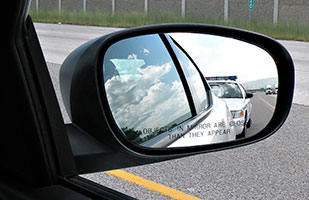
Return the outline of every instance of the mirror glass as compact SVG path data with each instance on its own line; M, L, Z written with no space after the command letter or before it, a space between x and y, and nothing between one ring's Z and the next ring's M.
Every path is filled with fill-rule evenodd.
M257 134L267 125L271 118L275 109L278 90L278 78L276 65L272 57L264 50L256 46L236 39L212 35L193 33L160 33L133 37L119 41L112 45L106 50L103 60L103 83L108 103L113 117L122 135L133 144L151 148L171 148L212 144L232 141Z

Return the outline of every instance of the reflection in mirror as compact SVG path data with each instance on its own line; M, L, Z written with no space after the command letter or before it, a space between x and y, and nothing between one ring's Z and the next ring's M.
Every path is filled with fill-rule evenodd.
M151 148L166 148L203 145L226 142L254 135L261 131L269 122L274 112L278 90L278 83L277 68L271 56L264 50L254 45L231 38L204 34L190 33L160 33L129 38L117 42L108 48L103 58L103 74L104 86L108 103L114 119L122 135L133 144Z

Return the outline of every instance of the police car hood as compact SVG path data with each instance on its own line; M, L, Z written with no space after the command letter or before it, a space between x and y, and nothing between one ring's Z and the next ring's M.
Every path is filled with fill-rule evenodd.
M244 103L244 99L242 98L221 98L221 100L223 100L227 105L230 111L239 110L241 110L243 107Z

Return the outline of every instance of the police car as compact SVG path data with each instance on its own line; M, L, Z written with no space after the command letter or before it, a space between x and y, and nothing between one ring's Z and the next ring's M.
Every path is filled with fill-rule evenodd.
M234 126L236 130L237 137L244 137L246 133L247 128L250 128L252 121L251 119L252 105L250 98L252 98L254 94L247 93L245 89L241 84L237 82L237 76L220 76L216 77L205 77L214 95L218 97L226 103L232 115L233 119L230 123L230 126Z
M265 89L266 87L265 92L266 95L271 95L273 92L273 87L270 85L266 85Z

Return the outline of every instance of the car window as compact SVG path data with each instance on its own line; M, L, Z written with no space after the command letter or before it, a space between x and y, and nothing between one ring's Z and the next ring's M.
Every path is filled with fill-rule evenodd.
M224 95L224 91L222 87L220 85L210 84L211 89L213 93L214 94L218 97L222 97Z
M162 41L157 34L136 37L119 41L113 45L108 49L104 58L104 69L103 73L105 89L112 114L119 127L129 140L136 144L144 142L166 131L192 117L188 101L182 83L172 60Z
M183 50L178 47L173 41L173 40L169 39L170 42L173 49L174 50L180 64L188 80L189 87L192 93L193 99L194 100L197 113L199 113L205 110L209 107L209 102L204 84L202 80L200 75L195 66L188 57L183 51Z
M209 84L212 89L212 92L217 96L220 98L243 98L242 92L241 91L239 87L236 83L224 82L210 82Z

